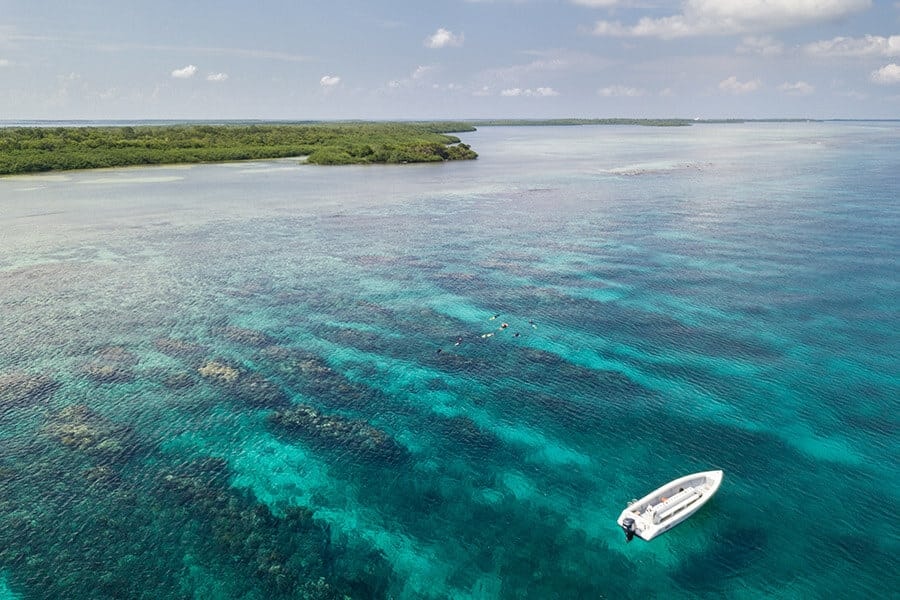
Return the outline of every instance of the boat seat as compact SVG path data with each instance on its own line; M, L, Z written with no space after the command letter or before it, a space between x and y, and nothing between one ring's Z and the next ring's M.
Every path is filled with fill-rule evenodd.
M654 511L653 518L653 523L659 523L698 499L702 496L704 490L691 487L679 492L658 505L658 509Z

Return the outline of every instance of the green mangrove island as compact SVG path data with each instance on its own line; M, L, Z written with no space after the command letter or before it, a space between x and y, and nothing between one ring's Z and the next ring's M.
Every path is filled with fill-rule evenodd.
M466 123L442 122L373 123L369 122L347 122L341 123L289 124L236 124L214 125L199 124L101 127L24 127L0 128L0 175L141 165L232 161L306 156L307 162L322 165L431 162L477 158L477 153L450 133L474 131L474 127Z

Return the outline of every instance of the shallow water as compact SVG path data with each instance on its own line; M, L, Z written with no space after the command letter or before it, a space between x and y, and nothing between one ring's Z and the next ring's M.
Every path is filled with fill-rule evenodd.
M898 506L898 278L900 127L895 123L699 125L687 128L487 128L464 136L482 158L462 164L319 168L281 161L79 172L0 180L0 598L117 597L310 597L479 598L820 597L839 589L849 597L887 597L897 589ZM651 543L626 543L614 520L628 501L681 474L715 468L726 470L720 493L690 520Z

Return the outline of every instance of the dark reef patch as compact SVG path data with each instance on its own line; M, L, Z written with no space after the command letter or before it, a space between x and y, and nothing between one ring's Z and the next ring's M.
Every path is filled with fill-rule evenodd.
M278 346L274 346L263 351L262 355L273 370L274 374L289 387L297 391L323 405L336 408L354 410L370 409L384 404L386 400L379 391L360 383L351 380L341 372L331 367L325 359L311 352Z
M247 491L230 487L231 474L224 460L210 457L188 460L161 454L137 470L113 468L107 465L73 469L71 462L35 455L0 495L0 564L11 588L28 598L130 598L187 599L215 588L215 597L321 600L344 600L348 598L387 598L395 579L392 570L385 558L366 545L333 533L328 525L303 507L289 507L276 514ZM54 481L51 492L21 503L50 480ZM187 587L189 581L202 584L200 588ZM202 573L201 581L190 571Z
M286 393L276 384L258 373L250 371L234 363L224 360L211 360L203 363L197 370L200 376L214 384L230 397L253 408L273 408L289 404L289 399Z
M43 403L47 401L59 387L58 383L48 375L30 373L22 371L15 371L0 375L0 415L4 415L10 410Z
M173 506L181 507L211 542L202 547L207 559L212 562L227 557L226 566L261 586L270 598L301 598L309 600L343 600L348 597L380 598L386 595L392 576L390 566L381 554L368 551L363 568L342 564L342 569L336 569L336 564L347 551L346 542L335 538L326 522L315 519L313 511L297 506L286 507L282 516L277 516L265 505L258 502L251 493L227 486L230 474L224 460L208 457L161 472L157 480L159 488L174 500Z
M409 453L407 449L382 430L376 428L361 420L349 419L336 415L323 413L308 405L298 405L291 408L271 413L267 420L272 427L283 432L299 434L318 448L334 448L359 458L372 459L393 463L406 459Z
M197 382L196 378L191 373L185 372L175 372L165 376L163 380L163 384L167 389L175 391L178 390L183 390L194 386Z
M89 455L95 456L104 461L115 461L125 459L136 450L136 441L132 429L128 426L115 423L83 404L74 404L52 413L41 431L70 449Z
M100 383L128 383L134 381L135 377L135 372L131 369L121 365L96 362L91 362L80 367L80 372L85 376L95 382Z
M262 348L276 344L277 340L268 334L252 329L230 325L214 329L213 333L236 343L251 347Z
M167 355L177 358L187 360L199 360L209 354L209 349L202 345L192 342L180 339L170 338L159 338L154 341L154 345L157 350Z
M451 417L434 417L436 431L452 443L454 451L475 458L496 458L498 452L502 446L501 440L491 433L483 429L471 418L465 415L459 415Z
M121 346L107 346L98 349L93 354L93 360L106 364L113 364L125 367L136 366L140 361L139 356L133 352Z

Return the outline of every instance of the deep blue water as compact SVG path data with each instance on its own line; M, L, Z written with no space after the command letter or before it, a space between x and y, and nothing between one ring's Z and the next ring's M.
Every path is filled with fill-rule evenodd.
M0 178L0 598L408 598L889 597L897 591L900 397L900 295L898 291L900 124L858 122L641 127L489 128L463 136L482 156L475 162L425 166L320 168L280 161L84 172ZM614 520L626 503L678 475L716 468L726 471L722 489L699 513L655 541L626 543Z

